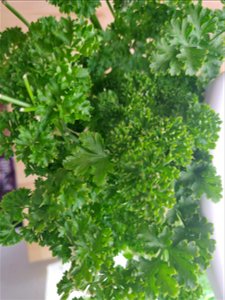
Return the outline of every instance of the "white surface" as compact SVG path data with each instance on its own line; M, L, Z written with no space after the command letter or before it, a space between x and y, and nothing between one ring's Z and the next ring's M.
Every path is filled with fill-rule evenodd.
M46 276L46 267L48 262L28 263L27 248L25 242L21 242L15 246L5 247L0 247L0 300L45 300ZM55 300L53 297L51 300Z
M223 197L219 203L214 203L206 199L202 199L202 211L205 216L214 224L214 233L213 237L216 241L216 248L212 262L210 267L208 271L209 278L211 282L217 299L220 300L225 300L225 290L224 286L225 282L224 274L225 262L225 237L224 208L225 210L224 201L224 157L225 153L224 130L224 118L225 87L225 73L223 73L214 82L208 89L206 93L206 101L218 114L219 112L220 117L223 122L221 128L219 139L217 143L216 149L212 151L214 157L213 162L217 170L218 175L220 175L222 179L223 187Z
M123 255L123 253L119 253L118 255L114 257L114 267L119 266L123 266L121 267L126 268L127 264L127 260L128 261Z
M70 265L71 264L63 264L60 262L54 262L56 263L52 263L47 266L47 282L46 287L45 300L60 300L60 298L58 294L57 293L57 284L62 278L64 272L69 269ZM85 292L79 291L73 291L70 295L68 299L68 300L72 300L75 297L84 297L89 295Z
M54 299L55 300L59 300L60 298L57 293L57 289L56 284L61 280L63 273L63 268L61 263L59 262L54 262L56 263L49 264L47 268L47 279L45 296L45 300L50 300Z

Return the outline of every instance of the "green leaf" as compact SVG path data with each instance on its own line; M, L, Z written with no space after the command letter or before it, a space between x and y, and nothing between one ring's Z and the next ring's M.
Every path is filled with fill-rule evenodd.
M23 219L23 210L29 203L29 196L30 190L23 188L16 190L8 193L5 195L4 196L1 203L1 206L5 212L9 214L12 221L22 221Z
M24 41L25 39L25 35L18 26L13 28L9 28L4 31L0 33L0 60L4 61L8 59L10 54L14 51L15 51L17 47L21 45ZM0 73L1 75L1 70Z
M151 65L152 70L161 73L166 71L172 75L179 75L183 70L186 75L199 75L202 82L208 83L219 70L218 65L222 63L224 48L224 39L218 36L216 40L217 46L213 37L218 35L220 30L218 19L220 15L219 9L213 12L208 9L204 8L199 4L195 5L190 2L185 1L185 8L175 11L170 21L165 25L154 43L155 48L153 52L151 52ZM209 72L212 66L214 71Z
M163 263L161 264L160 264L158 272L156 276L157 280L157 284L161 289L160 294L163 294L164 296L168 296L172 298L175 298L178 294L179 289L178 284L176 280L173 276L175 274L176 274L175 270L171 267L164 263Z
M213 231L213 224L209 223L206 218L204 218L196 214L195 213L188 221L186 225L188 230L187 229L186 236L189 241L195 241L197 246L200 250L200 255L196 259L196 261L202 270L205 270L209 265L211 258L212 260L212 255L215 249L215 241L211 238Z
M19 129L19 133L18 137L15 141L17 145L16 150L17 158L27 162L27 164L35 164L40 167L47 167L51 163L57 158L58 152L57 146L58 144L57 139L55 139L52 130L51 132L51 127L47 126L46 128L43 128L45 123L34 121L32 123L26 126L21 126Z
M165 0L113 0L115 19L104 31L94 29L87 17L94 23L95 11L101 1L75 0L48 0L66 13L75 12L78 18L62 18L46 17L33 22L25 34L17 29L7 30L0 34L0 92L35 106L25 111L13 106L11 111L2 113L0 119L0 150L6 156L12 155L12 149L16 150L17 158L23 160L27 172L39 176L35 183L35 191L19 190L5 196L0 206L0 242L9 245L24 239L29 242L36 242L43 246L48 246L53 255L71 264L58 286L62 299L68 299L73 290L87 290L93 300L172 300L199 300L203 291L197 280L209 265L216 244L212 239L213 227L200 213L199 199L204 193L217 202L221 193L221 182L214 169L209 151L216 146L220 124L219 116L203 102L204 85L217 75L224 53L224 11L217 10L213 11L203 8L199 0L196 6L191 1ZM116 255L127 257L126 267L114 265ZM14 228L25 217L28 223L19 229ZM24 75L28 77L29 89L24 82Z
M164 227L163 231L159 233L155 225L154 227L153 225L149 227L147 231L137 236L139 237L144 241L145 245L144 244L145 249L147 249L156 248L157 250L166 248L167 247L172 243L172 238L171 240L172 234L171 230L167 227Z
M203 150L214 149L216 146L216 142L218 139L218 134L220 129L221 121L219 116L208 104L202 103L198 103L196 98L194 102L189 104L189 108L186 113L186 121L189 128L190 133L193 135L195 143L196 148Z
M176 298L179 292L179 286L174 276L176 272L174 268L169 266L166 262L161 261L157 259L150 261L147 260L142 258L140 262L140 269L142 273L143 271L143 276L147 276L147 281L149 286L147 288L149 294L152 295L157 296L162 295L163 297L167 296L171 298L172 299Z
M192 164L187 168L187 172L183 172L181 178L182 182L190 187L193 192L196 196L199 199L202 195L206 195L208 199L210 199L215 202L217 202L221 199L222 187L221 179L217 174L215 167L213 166L211 162L201 161Z
M177 58L181 60L183 62L185 70L186 70L186 74L191 76L196 74L201 67L206 53L207 49L203 49L194 47L185 47L180 50L180 54L177 55Z
M195 259L200 253L199 249L194 242L192 242L182 241L182 242L175 246L170 248L169 251L170 262L172 266L176 269L178 278L180 284L184 284L187 288L188 289L194 290L195 289L197 284L198 284L198 278L197 274L198 270L198 266L195 261Z
M0 242L1 244L6 246L13 245L19 242L22 238L22 236L18 233L16 231L15 227L12 222L11 216L10 215L5 213L1 210L0 211Z
M180 71L180 68L179 63L177 58L178 52L174 47L170 46L166 40L167 39L162 38L159 42L157 46L157 51L153 56L151 65L150 65L153 70L157 71L161 70L163 71L167 71L167 69L170 69L170 74L173 75L179 75Z
M96 7L100 6L100 0L92 0L87 2L86 0L67 0L66 2L63 0L48 0L50 3L59 7L61 12L67 13L71 13L73 12L80 16L88 17L94 14L95 12Z
M76 150L73 155L66 158L64 162L65 169L74 170L78 176L88 174L88 173L93 175L93 179L96 184L101 185L105 180L107 174L111 169L111 164L109 160L109 154L105 151L102 137L98 133L86 132L80 135L80 139L81 146L78 146Z

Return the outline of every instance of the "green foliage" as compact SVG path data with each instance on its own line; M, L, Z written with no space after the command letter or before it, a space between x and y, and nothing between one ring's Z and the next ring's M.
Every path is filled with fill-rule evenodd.
M89 17L95 13L95 11L96 7L100 6L100 0L93 0L89 1L83 0L66 0L68 1L60 0L48 0L50 3L56 6L58 6L61 12L68 13L74 12L75 13L79 16Z
M16 152L19 159L25 161L25 160L31 164L34 164L41 167L46 167L57 158L58 153L57 146L58 142L57 141L52 133L52 128L47 128L43 131L41 130L39 122L34 122L30 124L29 123L26 127L22 125L19 129L19 134L17 139L14 140L17 146Z
M109 159L107 153L104 149L103 141L100 135L97 133L83 132L80 136L79 140L81 144L76 148L74 152L72 152L72 156L67 157L64 162L64 167L69 170L74 170L76 175L79 176L84 175L93 174L93 181L97 184L101 184L104 180L107 173L110 168L110 164Z
M26 35L23 43L19 47L13 51L10 59L7 59L0 71L0 84L2 92L23 99L33 107L31 112L22 112L16 107L12 114L6 114L5 121L1 123L1 139L7 142L2 148L2 154L6 149L6 154L9 152L10 146L17 142L16 154L26 163L26 169L27 173L35 173L39 174L45 172L43 168L47 167L53 160L57 159L59 152L63 150L57 148L60 144L57 142L64 133L65 124L77 121L86 121L90 120L91 114L91 106L88 98L91 91L92 84L90 78L88 70L82 65L85 63L86 57L91 55L98 47L99 43L99 39L92 25L90 25L85 21L75 21L68 18L63 18L58 21L52 17L39 19L36 23L31 24L30 29ZM31 99L24 81L24 75L26 75L33 96ZM11 131L11 135L6 138L3 132L5 128ZM12 32L10 30L9 37L11 38ZM16 35L17 32L12 33Z
M186 114L186 121L190 130L191 134L194 136L195 144L196 149L203 150L214 149L216 145L216 142L218 138L218 134L220 127L221 122L219 116L206 104L202 103L198 103L197 99L192 99L194 100L192 104L190 104L189 108Z
M164 2L168 5L173 5L177 7L178 6L180 7L178 8L188 7L192 2L192 0L190 0L182 1L182 2L178 0L165 0ZM197 1L199 2L203 1L201 0Z
M23 237L20 232L17 232L15 226L21 223L24 218L24 214L23 210L29 203L29 195L30 191L26 189L20 189L15 191L11 192L4 196L4 200L2 201L0 209L0 243L7 246L12 245L19 242Z
M0 153L2 154L4 153L5 158L10 158L13 154L12 146L13 140L17 135L18 134L18 130L16 130L15 125L17 125L18 120L20 116L13 112L2 111L1 113L0 132Z
M133 2L132 0L114 0L113 2L113 6L115 10L120 10L124 8L129 5L129 4Z
M208 278L207 277L206 273L205 275L203 275L200 279L200 281L203 287L203 291L204 291L202 296L201 296L200 300L215 300L215 297L211 286Z
M24 34L19 27L14 27L16 28L11 28L7 29L3 32L0 33L0 58L2 62L3 63L12 52L21 44L22 44L25 36Z
M121 8L115 18L115 20L102 34L103 39L100 51L91 59L89 64L93 74L93 79L95 83L100 78L104 77L104 73L111 67L112 71L109 75L109 86L118 81L117 77L122 77L125 72L129 72L137 69L141 71L149 69L149 63L145 52L147 44L152 48L152 44L151 41L157 37L160 31L160 27L168 20L169 20L173 9L165 5L157 3L154 1L143 0L139 1L123 1L115 1L115 7ZM157 22L158 26L151 26ZM104 88L108 82L102 87Z
M203 82L209 82L218 72L220 66L220 62L223 58L225 44L224 43L224 37L220 31L220 21L224 23L224 19L220 20L220 13L217 9L214 12L204 8L200 5L195 6L191 4L184 10L176 12L169 22L164 27L161 34L155 44L155 49L150 59L151 61L151 66L154 71L168 72L172 75L178 75L183 71L190 76L198 74Z
M7 194L4 198L4 200L2 203L1 207L4 211L6 213L11 217L13 221L22 221L23 219L23 213L22 208L26 206L29 202L29 190L22 188L21 189L8 193Z
M214 202L218 202L221 198L222 183L220 177L216 175L216 170L211 161L211 157L203 156L203 158L199 158L195 160L189 165L185 171L181 173L178 185L180 184L182 187L187 186L191 190L192 194L198 198L204 195L209 199L213 200Z
M222 32L224 28L223 11L212 12L198 4L194 6L191 1L121 1L113 1L115 20L105 31L96 30L84 17L92 18L99 1L60 1L52 0L51 3L59 6L62 12L75 12L79 19L62 18L58 21L52 17L42 18L31 24L27 33L22 33L18 28L7 30L0 34L0 93L20 100L25 104L22 108L12 104L12 111L2 113L0 123L0 152L9 157L14 149L18 159L24 162L27 174L37 174L34 191L20 189L6 195L0 205L0 244L11 245L23 239L30 243L37 242L42 246L48 246L54 255L71 264L57 287L62 299L67 300L74 289L88 292L89 299L132 300L160 299L199 300L203 292L199 279L209 264L216 244L211 238L213 227L200 213L199 199L204 195L216 202L221 198L221 182L212 163L209 151L215 147L220 126L219 116L203 101L204 83L215 77L222 59ZM117 255L126 257L126 266L117 265L114 261ZM22 228L15 230L16 223L27 220Z

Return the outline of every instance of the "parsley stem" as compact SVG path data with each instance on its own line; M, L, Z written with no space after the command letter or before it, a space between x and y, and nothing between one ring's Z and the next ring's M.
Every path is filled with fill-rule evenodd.
M97 15L92 15L90 18L91 21L95 28L98 29L102 30L101 24L100 23L97 17L95 16Z
M225 30L221 31L212 38L210 42L211 42L215 39L220 35L224 33L225 31L223 31Z
M30 107L30 104L27 103L11 97L1 94L0 95L0 100L2 100L9 103L15 104L22 107Z
M29 112L36 111L36 107L32 106L31 107L23 108L20 109L21 112Z
M115 17L115 13L113 8L109 0L106 0L106 2L113 16L114 17Z
M49 121L49 118L53 111L53 106L49 106L47 110L46 108L46 114L41 123L39 128L36 133L35 138L35 140L37 140L41 133L45 130L48 125Z
M24 74L23 77L24 83L28 93L33 104L35 105L35 101L33 93L27 77L27 74Z
M18 226L18 225L22 223L22 221L18 221L18 222L11 224L15 227L14 228Z
M74 131L74 130L71 129L67 127L67 130L74 134L75 135L79 137L79 133Z
M90 154L95 154L94 152L82 145L81 144L79 140L79 134L76 132L65 126L67 125L63 124L64 129L63 127L63 129L69 133L71 138L72 138L76 145L81 148L87 152L92 153Z
M2 1L2 2L5 6L7 8L22 22L29 28L30 24L29 23L18 11L5 0Z

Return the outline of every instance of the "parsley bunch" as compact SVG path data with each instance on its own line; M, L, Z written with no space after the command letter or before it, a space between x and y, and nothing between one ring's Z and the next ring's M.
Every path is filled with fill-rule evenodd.
M210 263L216 243L211 238L213 227L200 213L199 199L205 194L213 201L218 202L221 196L221 182L212 163L212 158L209 151L215 147L221 122L218 116L203 100L203 92L207 83L217 75L222 59L223 48L224 12L217 10L212 12L202 7L200 1L195 6L192 1L122 0L106 1L115 18L113 23L103 32L94 13L100 2L48 0L63 12L77 14L76 21L69 16L57 20L51 16L30 24L25 20L29 30L25 34L18 28L8 29L0 34L0 100L12 103L12 111L2 113L0 124L0 151L8 157L15 151L18 159L24 162L27 174L37 174L34 191L22 188L5 195L0 207L0 244L11 245L23 239L30 243L36 242L43 246L48 246L54 255L71 264L57 287L62 300L67 300L74 289L87 292L85 298L98 300L155 299L165 300L174 299L200 299L202 292L200 277ZM125 267L114 263L116 255L122 256L126 261ZM25 220L27 225L16 231L16 224ZM13 10L9 4L5 3L8 8Z

